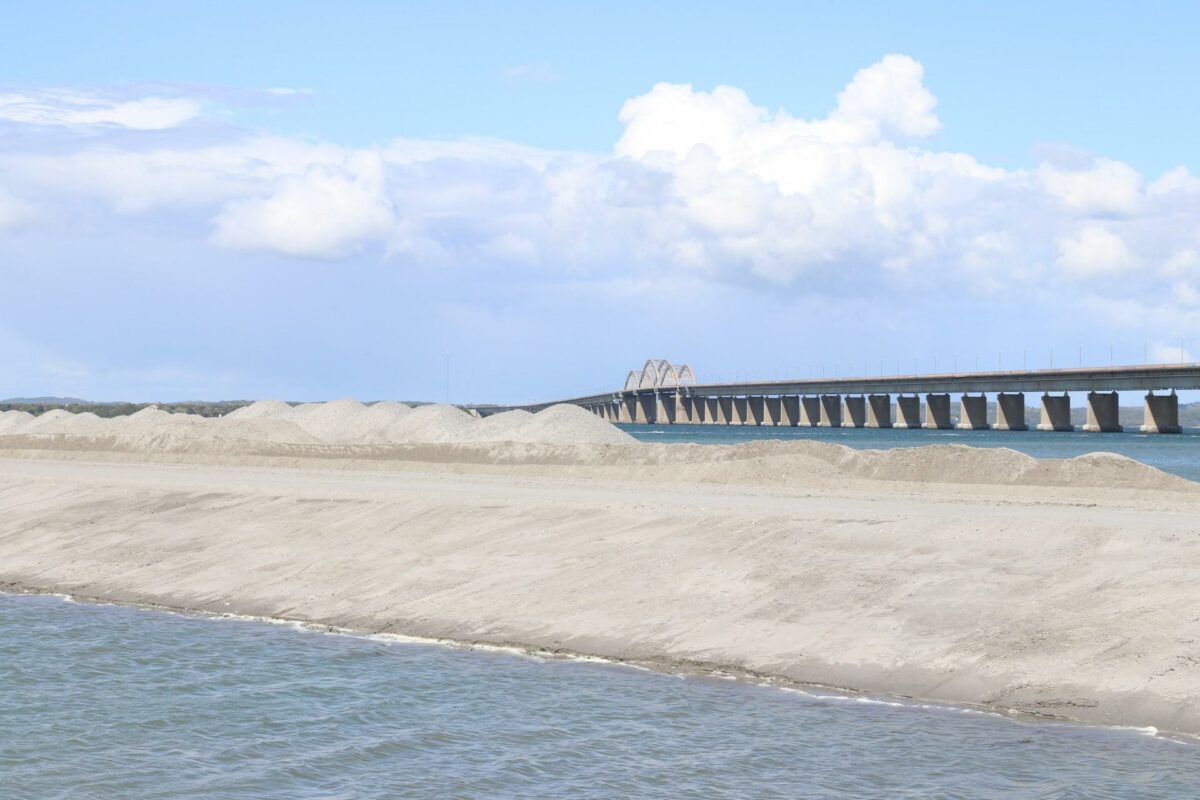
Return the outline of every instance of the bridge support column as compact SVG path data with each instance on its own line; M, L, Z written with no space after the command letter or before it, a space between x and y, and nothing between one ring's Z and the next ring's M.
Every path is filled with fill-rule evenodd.
M692 421L692 398L677 391L675 394L674 404L675 408L673 420L674 424L690 424Z
M1141 433L1181 433L1182 429L1179 423L1178 408L1178 397L1173 389L1169 395L1154 395L1152 391L1146 395L1144 403L1144 423L1140 428Z
M636 400L636 396L622 396L617 406L618 420L619 422L628 424L633 422L635 416Z
M717 424L724 425L736 424L734 421L734 398L730 397L718 397L718 407Z
M800 427L818 427L821 417L821 401L819 396L800 396L801 418Z
M657 404L657 399L655 394L636 395L636 402L634 422L640 424L654 424L656 420Z
M906 396L902 394L897 396L896 405L896 421L893 427L908 429L921 428L920 409L920 395Z
M892 428L891 399L889 394L872 394L867 397L867 415L866 428Z
M957 428L961 430L986 430L991 428L987 418L987 395L971 396L965 394L961 396L959 422Z
M1089 392L1087 396L1087 421L1082 430L1089 432L1120 432L1124 429L1119 420L1119 397L1117 392Z
M781 410L782 414L780 423L778 424L793 427L800 425L800 397L796 396L785 396L781 398Z
M842 408L841 397L838 395L820 395L820 415L818 427L841 427L842 423Z
M843 403L843 420L849 427L860 428L865 427L866 423L866 398L860 395L858 396L845 396Z
M652 422L655 424L674 424L674 419L675 405L673 396L669 396L656 390L653 394L654 410L654 416Z
M949 429L953 427L950 414L950 395L946 393L927 394L925 401L925 418L923 427L927 429Z
M1038 431L1060 431L1067 432L1075 430L1071 420L1070 397L1068 393L1060 395L1051 395L1047 393L1042 395L1040 423L1036 426Z
M761 396L751 396L747 398L747 415L745 424L750 425L759 426L764 424L765 412L765 397Z
M713 425L718 424L719 406L719 399L716 397L703 397L704 409L704 424L709 425Z
M1028 427L1025 416L1025 397L1023 392L997 394L996 419L995 430L1018 431L1027 431Z
M729 425L748 425L747 421L749 416L748 397L733 397L733 413L729 421Z
M766 397L764 404L764 417L763 424L769 426L779 426L783 424L782 419L782 397Z

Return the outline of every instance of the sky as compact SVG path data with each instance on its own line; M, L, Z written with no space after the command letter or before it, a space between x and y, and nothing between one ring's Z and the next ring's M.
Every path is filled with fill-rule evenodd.
M691 363L700 380L1197 360L1200 341L1200 53L1194 45L1200 10L1195 3L777 3L157 3L65 4L5 3L7 38L0 63L0 396L65 395L101 400L336 398L525 402L614 389L649 357Z

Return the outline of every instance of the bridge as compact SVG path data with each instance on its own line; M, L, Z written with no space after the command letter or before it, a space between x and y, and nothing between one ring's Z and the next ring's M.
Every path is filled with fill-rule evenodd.
M481 415L518 408L534 412L559 403L579 405L607 421L627 423L826 427L1026 430L1025 392L1041 393L1039 431L1072 431L1070 392L1086 392L1088 432L1117 432L1124 429L1119 421L1118 391L1146 391L1141 433L1180 433L1177 391L1200 389L1200 364L1167 364L1009 371L982 371L794 380L698 383L691 367L655 358L628 374L622 390L523 406L475 406ZM951 394L959 396L957 426L952 416ZM995 395L994 419L989 417L989 395Z

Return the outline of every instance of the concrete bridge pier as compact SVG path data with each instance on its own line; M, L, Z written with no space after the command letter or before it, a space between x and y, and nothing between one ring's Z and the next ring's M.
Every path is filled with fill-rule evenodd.
M766 398L762 396L751 396L747 398L747 417L745 424L749 425L760 426L765 424L765 402Z
M675 421L675 414L676 408L673 396L667 395L661 392L653 392L654 408L654 416L652 422L656 424L673 424Z
M819 427L821 416L821 401L819 396L802 396L799 398L801 411L801 419L800 426L805 427Z
M748 397L733 397L733 412L729 422L730 425L747 425L749 416L748 401Z
M921 428L920 407L920 395L906 396L902 394L897 396L896 405L896 420L893 427L907 429Z
M702 399L688 395L681 396L681 402L683 409L683 417L687 424L701 424L703 420L703 415L704 407Z
M844 398L843 405L843 421L850 427L861 428L866 426L866 399L863 395L855 396L848 395Z
M987 408L987 399L986 394L975 396L963 394L960 400L960 410L958 430L987 430L991 427L988 421Z
M618 421L627 424L633 422L635 414L636 398L632 396L625 396L620 399L617 407Z
M703 403L704 409L703 424L708 425L718 424L718 398L714 397L705 397L697 399Z
M1144 423L1140 428L1141 433L1181 433L1182 429L1179 423L1178 408L1178 397L1173 389L1169 395L1154 395L1152 390L1146 395L1144 403Z
M675 412L672 420L674 424L690 424L693 419L693 411L692 398L676 391L674 397L674 404Z
M764 418L763 424L769 426L779 426L783 424L782 420L782 397L765 397Z
M1038 431L1054 431L1069 432L1075 430L1071 420L1070 397L1068 393L1060 395L1053 395L1046 393L1042 395L1040 423L1036 426Z
M1123 428L1119 421L1119 398L1117 392L1089 392L1087 396L1087 420L1083 430L1087 432L1122 432Z
M842 423L842 404L840 395L820 395L820 415L818 427L841 427Z
M643 424L654 424L657 419L657 397L653 394L637 395L634 423Z
M792 427L796 427L800 425L800 396L785 396L781 398L781 410L782 414L780 424Z
M937 394L927 394L925 401L925 418L923 427L927 429L953 429L950 412L950 396L947 392Z
M734 411L733 407L734 397L717 397L718 403L717 424L724 425L733 425Z
M1028 427L1025 416L1025 396L1023 392L997 394L996 417L995 430L1018 431L1027 431Z
M884 394L873 394L867 396L867 415L866 428L892 428L891 403L890 395Z

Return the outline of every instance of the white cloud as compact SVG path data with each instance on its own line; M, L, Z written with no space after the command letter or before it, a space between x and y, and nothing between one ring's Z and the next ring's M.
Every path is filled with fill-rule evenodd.
M1085 278L1121 272L1134 266L1134 259L1124 241L1116 234L1099 225L1089 225L1079 230L1076 234L1060 238L1058 242L1059 253L1058 264L1073 277Z
M1147 193L1152 196L1160 196L1169 195L1174 193L1183 194L1200 195L1200 178L1194 177L1186 167L1180 166L1166 172L1148 186Z
M937 100L924 84L923 66L907 56L891 55L853 75L830 114L809 120L757 105L737 87L658 84L619 109L624 129L611 154L554 151L487 139L443 141L398 139L380 148L358 149L219 126L193 126L148 137L123 135L112 122L51 148L38 128L11 135L0 157L0 180L16 195L65 217L93 218L105 206L120 215L179 214L215 246L336 260L368 252L393 262L527 270L552 278L589 276L632 281L680 277L832 293L974 292L999 296L1016 282L1026 286L1084 284L1091 295L1161 297L1181 278L1195 286L1200 212L1200 182L1181 167L1149 182L1127 163L1081 155L1029 170L1004 170L923 142L938 131ZM0 116L75 120L82 107L105 119L135 117L114 111L119 102L71 98L60 92L44 113L11 101ZM207 105L193 99L185 111L140 123L169 125ZM1120 272L1124 282L1088 280ZM1160 269L1132 271L1138 264L1162 265Z
M935 113L936 99L924 85L924 69L920 63L906 55L892 54L885 56L880 62L858 71L851 83L838 95L838 107L833 119L855 126L861 125L873 128L885 134L897 134L904 137L922 138L934 135L942 126Z
M11 193L0 186L0 230L11 229L19 227L33 219L33 208L27 203L19 199Z
M376 153L357 153L340 166L313 165L302 175L284 180L276 191L268 197L231 201L216 217L213 239L217 244L231 248L274 250L292 256L329 259L345 257L367 241L384 239L396 222L384 191L382 158Z
M124 100L107 98L92 94L54 90L33 93L18 93L0 94L0 120L36 126L106 126L136 130L161 130L176 127L201 115L204 107L197 99L181 97L146 97Z
M1162 271L1165 276L1174 277L1186 275L1196 272L1200 272L1200 252L1193 248L1186 248L1177 251L1171 255L1164 265Z
M1141 174L1125 163L1100 157L1086 169L1063 170L1044 163L1039 169L1039 176L1046 191L1070 210L1089 215L1126 215L1136 213L1143 203L1143 179Z
M1169 343L1155 342L1149 346L1149 356L1151 363L1167 364L1172 363L1193 363L1197 361L1196 357L1180 343Z

